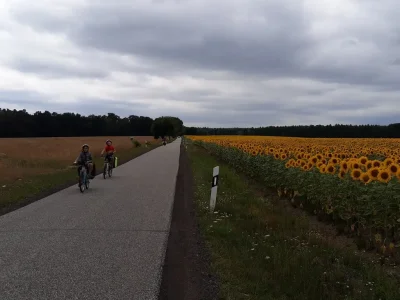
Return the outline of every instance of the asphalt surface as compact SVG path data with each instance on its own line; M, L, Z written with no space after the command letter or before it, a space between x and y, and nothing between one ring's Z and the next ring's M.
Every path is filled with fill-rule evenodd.
M76 185L0 217L0 300L39 299L114 299L118 300L131 299L145 300L150 299L157 299L161 280L162 270L169 232L175 189L175 183L179 165L180 139L168 145L155 149L115 169L112 178L104 180L100 175L91 181L90 189L82 195Z

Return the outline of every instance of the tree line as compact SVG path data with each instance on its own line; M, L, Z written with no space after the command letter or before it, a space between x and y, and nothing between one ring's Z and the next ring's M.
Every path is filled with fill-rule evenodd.
M0 137L45 137L98 136L115 136L119 135L134 136L154 136L155 138L167 136L176 137L184 134L191 135L250 135L273 136L284 136L318 138L400 138L400 123L385 125L344 125L340 124L332 125L286 126L273 126L253 128L229 128L185 127L181 119L170 116L164 116L154 119L149 117L132 115L122 118L113 113L105 115L93 115L85 116L73 113L37 112L30 114L25 110L18 110L0 109Z
M340 124L332 125L320 125L298 126L273 126L253 128L209 128L205 127L201 128L195 127L189 127L185 128L185 134L190 135L249 135L272 136L285 136L296 137L319 138L400 138L400 123L394 123L396 124L384 125L344 125Z
M162 117L154 119L144 116L131 115L131 116L122 118L113 113L109 113L106 115L93 115L85 116L73 113L52 113L48 111L42 112L38 111L33 114L28 113L26 110L18 110L0 109L0 137L61 137L84 136L152 136L159 137L168 136L175 137L183 134L183 123L179 118L173 117Z

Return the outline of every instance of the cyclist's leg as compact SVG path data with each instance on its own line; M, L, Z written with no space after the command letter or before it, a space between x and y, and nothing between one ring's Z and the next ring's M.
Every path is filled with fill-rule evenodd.
M105 158L105 161L110 164L111 167L112 162L111 161L111 157L108 153Z
M111 167L114 168L114 156L112 155L110 155L109 160Z
M91 162L89 163L87 163L87 169L89 177L89 178L93 179L94 177L92 176L93 168L93 163Z

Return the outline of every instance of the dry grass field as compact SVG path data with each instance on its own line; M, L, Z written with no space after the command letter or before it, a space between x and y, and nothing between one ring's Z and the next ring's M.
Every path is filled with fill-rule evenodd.
M55 138L0 138L0 183L10 182L32 176L51 173L67 169L79 154L81 146L85 143L89 144L90 150L94 156L98 158L103 147L108 137L59 137ZM124 136L110 137L117 152L123 154L133 147L130 137ZM146 141L153 143L157 142L150 136L134 137L143 144Z

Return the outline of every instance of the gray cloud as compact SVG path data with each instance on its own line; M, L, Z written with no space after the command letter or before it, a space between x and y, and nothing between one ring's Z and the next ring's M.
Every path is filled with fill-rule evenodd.
M50 99L44 97L39 93L26 91L10 90L0 90L0 107L6 108L12 105L22 109L23 107L30 108L38 106L46 107Z
M219 1L151 1L139 0L132 5L120 0L110 2L98 1L82 2L75 0L55 4L39 1L31 6L12 4L6 30L16 30L42 38L49 45L41 57L38 47L29 53L15 52L12 47L2 63L10 70L19 72L18 76L30 76L25 91L36 93L46 99L55 99L57 93L71 97L71 103L53 101L51 105L54 109L75 110L79 108L92 113L105 113L111 110L124 116L136 112L153 117L163 114L179 115L187 124L197 125L246 126L333 123L392 123L400 113L397 105L399 96L399 30L395 21L400 10L400 3L390 0L383 1L343 2L339 6L317 5L312 1L247 1L243 0ZM32 97L27 94L28 104L11 96L14 104L43 106L38 97ZM46 88L44 82L33 78L51 79L53 90ZM5 87L0 86L0 103L11 103L2 101L3 90L16 83L10 83ZM16 33L12 41L19 40Z
M179 13L172 12L174 5L171 1L150 5L145 1L140 1L134 6L123 5L124 1L117 1L110 5L104 5L104 2L96 2L92 5L85 7L78 13L84 21L71 23L38 10L35 17L28 17L29 10L16 11L15 16L20 22L27 22L32 26L41 30L51 30L62 31L69 35L72 40L82 46L124 54L133 54L162 61L170 60L179 64L210 69L225 69L241 72L280 75L287 74L299 68L299 61L303 52L312 46L312 41L306 37L309 24L301 14L302 6L300 2L295 5L291 2L291 9L287 8L288 1L284 1L280 4L276 1L268 1L259 4L250 12L258 14L255 16L237 15L245 20L235 20L229 15L230 11L224 4L216 10L213 5L201 7L201 11L195 12L200 7L189 7ZM163 9L155 9L158 5L168 10L165 14ZM239 2L245 8L247 2ZM167 7L170 2L172 8ZM253 18L259 19L256 23Z
M48 61L44 62L25 58L20 58L10 64L10 67L21 72L26 73L37 74L43 76L47 78L60 78L75 77L98 78L105 78L110 73L105 69L101 70L91 69L87 69L75 66L68 65L64 65Z
M26 109L28 112L33 113L37 111L43 111L47 110L51 112L63 113L68 112L78 113L82 115L89 115L93 114L106 115L109 113L114 113L120 116L125 117L131 115L138 115L149 116L148 111L148 105L145 104L109 101L106 99L82 99L82 101L78 103L62 103L52 102L50 98L45 99L42 95L34 93L21 91L0 91L0 108L22 109ZM94 107L93 102L99 103L100 100L101 105Z

